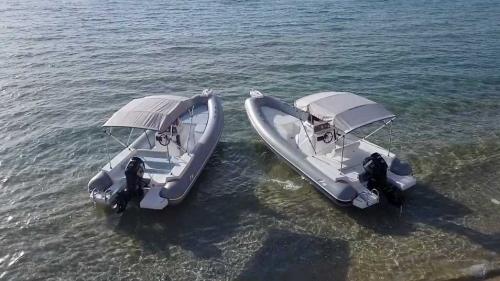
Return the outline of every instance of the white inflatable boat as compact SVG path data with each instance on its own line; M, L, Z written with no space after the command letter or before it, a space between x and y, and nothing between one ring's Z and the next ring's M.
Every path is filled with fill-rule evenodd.
M312 182L316 188L340 205L353 205L359 208L366 208L379 202L379 197L383 194L392 202L397 204L401 203L403 192L416 184L416 180L412 175L411 167L398 159L394 153L366 140L372 135L387 126L389 130L389 142L392 143L392 122L396 117L381 105L362 97L346 92L325 92L306 96L295 101L295 107L275 98L264 95L257 91L252 91L245 103L246 112L252 125L268 147L295 169ZM377 123L381 125L365 136L360 136L360 128L368 128Z
M196 95L190 98L167 95L150 96L133 100L118 111L103 125L108 136L124 146L123 150L106 164L97 175L92 178L87 186L90 197L95 203L111 207L120 212L124 211L129 201L135 197L140 203L140 207L150 209L162 209L169 205L176 204L182 201L186 196L212 154L220 138L223 127L223 111L220 99L209 90L205 90L202 95ZM126 141L122 141L111 132L114 127L124 127L130 129L129 140L133 133L138 131L142 132L137 139L130 144Z

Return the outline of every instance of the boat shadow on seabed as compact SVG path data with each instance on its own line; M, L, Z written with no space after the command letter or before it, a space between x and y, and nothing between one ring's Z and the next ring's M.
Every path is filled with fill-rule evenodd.
M382 205L377 208L372 208L369 212L352 209L348 209L348 215L355 219L357 223L380 234L395 235L403 236L410 235L417 230L417 224L423 224L431 226L446 232L461 235L488 250L500 253L500 235L496 234L486 234L463 225L461 225L459 221L468 215L472 214L472 210L456 201L446 197L424 184L417 184L414 190L407 196L401 213L393 206Z
M339 239L332 240L324 238L282 230L272 229L268 233L267 238L261 247L247 264L237 280L336 280L346 280L349 266L349 247L347 242Z
M246 142L221 142L192 190L184 202L177 206L169 207L162 211L151 211L132 207L127 209L120 217L116 230L140 242L141 248L145 251L168 257L170 253L169 248L174 245L193 253L197 258L215 260L221 258L223 250L218 248L217 244L238 235L242 227L246 229L250 225L256 225L256 229L263 229L279 220L287 220L286 216L281 214L260 203L253 188L257 185L260 161L254 161L244 154L254 153L254 144ZM245 264L242 271L235 276L230 272L225 272L238 280L346 280L349 262L349 247L347 242L339 239L330 239L271 227L267 229L263 243Z
M352 209L348 210L347 214L351 217L355 219L357 223L382 235L409 236L418 231L421 225L437 229L452 236L462 236L468 240L473 244L477 245L490 252L494 256L500 253L500 233L484 233L463 224L466 218L474 213L471 209L464 205L439 193L428 185L422 184L417 184L412 192L407 197L401 212L395 206L380 206L368 212L362 212L362 210ZM477 265L478 267L473 266L464 270L462 276L449 280L458 281L481 280L485 278L492 278L500 276L500 268L494 263L487 265L482 263Z
M383 200L380 205L364 210L353 208L339 208L349 217L353 218L356 223L381 235L410 236L424 228L432 228L454 236L460 236L479 246L495 255L500 253L500 234L494 230L485 233L483 229L468 225L466 221L481 220L486 219L491 221L492 216L497 216L496 210L497 206L490 202L490 196L498 197L499 193L487 188L478 193L471 181L477 184L477 174L484 174L491 175L494 179L499 172L494 170L500 163L487 162L475 167L465 166L460 168L454 163L449 163L449 155L445 152L440 152L444 159L437 159L430 175L420 178L416 187L408 193L401 209L388 203L387 200ZM256 151L262 151L267 160L260 164L264 166L266 162L275 164L281 161L266 149L264 145L256 145ZM493 265L483 273L482 277L489 277L500 276L500 270ZM487 180L479 185L486 186L492 181ZM462 278L456 280L470 280L467 274ZM259 252L256 257L260 255L265 259L267 255ZM456 162L463 163L465 159L459 158ZM421 165L428 165L427 161L423 159ZM474 159L474 154L464 157ZM451 173L455 177L449 177ZM253 263L258 264L258 260Z
M426 225L452 235L462 236L471 242L495 254L500 253L500 233L494 229L497 225L493 225L490 233L483 232L486 226L484 221L496 221L493 217L498 215L497 207L490 199L499 195L495 188L490 188L493 179L497 178L498 173L497 168L500 163L499 159L491 157L479 163L476 161L479 155L485 155L483 150L490 151L497 146L492 146L487 144L475 148L455 146L437 152L431 157L414 157L413 161L431 173L418 179L417 185L407 196L401 212L391 208L375 208L366 212L355 210L349 210L348 215L355 219L361 225L381 234L406 236L411 234L417 230L418 225ZM481 221L483 228L479 230L469 227L465 221ZM500 275L500 271L488 273Z
M226 240L235 235L241 225L251 216L261 220L259 223L265 223L266 219L278 219L279 215L265 206L261 205L255 196L252 188L256 185L254 175L245 171L255 169L250 157L241 156L242 150L246 149L244 143L226 143L220 142L213 155L185 200L177 206L170 206L162 211L152 211L130 206L120 217L116 230L129 236L140 242L143 250L169 257L169 246L178 246L193 253L197 257L206 259L221 257L221 251L215 244Z

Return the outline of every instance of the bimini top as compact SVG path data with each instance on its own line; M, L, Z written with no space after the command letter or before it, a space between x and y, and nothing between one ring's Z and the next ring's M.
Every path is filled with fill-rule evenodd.
M162 132L162 131L166 130L179 115L189 109L193 104L191 99L186 97L167 95L157 95L155 96L149 96L133 100L112 115L103 126L106 127L124 127L148 129Z
M368 124L378 121L396 117L395 115L387 110L380 104L360 96L346 92L322 92L301 98L295 101L295 107L308 112L312 115L324 121L332 121L336 127L346 133Z

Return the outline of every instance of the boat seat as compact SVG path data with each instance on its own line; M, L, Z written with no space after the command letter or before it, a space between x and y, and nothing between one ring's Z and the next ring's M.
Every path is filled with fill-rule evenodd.
M169 175L170 177L175 178L180 178L180 177L185 169L191 158L191 157L189 154L185 153L178 159L179 161L172 169Z
M167 170L167 171L171 170L174 164L175 163L173 163L167 159L156 158L148 157L141 157L144 162L146 170Z
M164 184L171 178L175 178L180 177L191 157L187 154L183 154L184 157L178 158L176 162L171 162L171 168L167 170L159 169L146 169L144 177L151 179L154 183L159 184Z
M168 177L172 169L175 165L175 157L167 158L166 154L157 151L145 150L138 150L136 155L143 160L145 165L145 169L144 178L149 179L153 182L153 185L158 184L162 184L166 183Z
M186 166L185 164L181 164L179 165L175 165L172 170L171 169L170 175L174 177L179 177L182 173L184 170Z
M141 158L144 162L146 170L167 170L167 171L171 170L173 166L175 161L175 157L168 158L166 152L163 152L151 150L144 150L140 149L142 150L137 150L136 155L137 157Z
M135 156L142 157L157 157L159 156L161 152L157 151L158 150L148 149L136 149L135 152Z
M178 156L176 156L171 158L171 162L175 164L184 163L185 161L181 158L182 154Z
M190 154L185 153L181 154L183 155L177 156L172 157L172 162L175 164L187 164L191 158L192 157L188 155Z
M348 154L349 150L354 150L359 149L360 143L361 142L357 141L352 143L344 145L344 158L346 155L347 152ZM334 151L334 155L341 155L342 151L342 147L341 142L336 149Z
M192 156L187 153L183 153L185 154L181 155L180 159L185 163L189 163L190 159L191 161Z
M196 126L194 131L197 133L203 133L205 131L206 125L207 124L198 123Z
M159 169L149 168L151 169L146 168L145 173L154 174L169 174L171 170L170 168L169 170L163 169ZM174 166L173 164L172 166Z

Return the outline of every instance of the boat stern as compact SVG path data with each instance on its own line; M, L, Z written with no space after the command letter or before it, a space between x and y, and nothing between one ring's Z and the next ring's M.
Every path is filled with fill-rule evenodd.
M148 209L161 210L168 206L168 199L161 196L160 195L160 191L165 187L159 186L154 186L149 189L144 197L140 202L140 208Z
M353 206L358 207L356 208L364 209L376 204L379 203L379 195L373 192L368 191L364 191L364 192L359 193L357 197L352 201Z
M410 175L405 175L403 176L392 173L388 173L388 181L394 186L395 186L402 191L405 191L415 186L416 184L416 179L414 176Z
M89 196L90 198L95 204L103 206L112 206L114 199L113 201L111 197L112 197L110 192L105 191L103 192L94 190L90 192Z
M114 202L114 195L112 189L113 185L113 181L106 171L102 170L97 174L89 181L88 186L88 190L90 199L95 203L99 205L106 206L111 206Z

